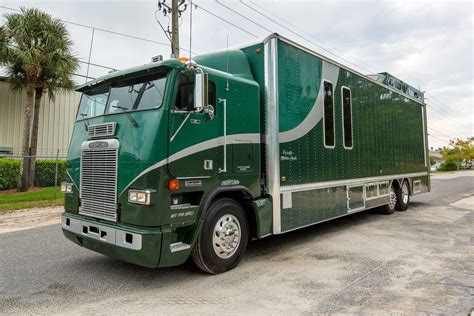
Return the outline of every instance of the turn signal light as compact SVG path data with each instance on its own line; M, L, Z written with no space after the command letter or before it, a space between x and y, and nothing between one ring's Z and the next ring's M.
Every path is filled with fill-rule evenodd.
M173 191L175 190L179 190L180 188L180 184L179 180L175 179L170 179L169 182L169 189Z
M178 60L182 62L186 62L189 61L189 58L185 57L179 57Z

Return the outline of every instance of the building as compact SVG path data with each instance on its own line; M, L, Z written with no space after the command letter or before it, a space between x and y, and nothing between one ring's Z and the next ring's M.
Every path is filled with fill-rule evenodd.
M65 157L67 154L68 147L74 124L75 117L80 98L80 94L76 92L57 92L56 97L54 101L50 100L48 94L44 94L40 110L38 137L38 148L37 153L39 157ZM11 91L9 84L4 78L0 78L0 154L21 155L24 114L24 109L26 101L26 91Z

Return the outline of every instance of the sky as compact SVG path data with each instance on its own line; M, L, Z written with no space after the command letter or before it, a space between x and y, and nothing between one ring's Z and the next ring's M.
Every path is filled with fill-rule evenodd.
M450 139L474 136L474 113L473 90L474 57L473 2L465 0L320 0L313 1L206 0L192 0L198 7L193 7L192 51L199 54L227 48L241 44L276 32L352 68L366 74L382 72L388 72L425 92L428 109L429 147L437 148L446 146ZM150 62L152 56L161 55L168 59L170 52L169 42L160 28L157 19L166 27L170 21L157 10L157 0L124 1L110 0L89 1L83 0L42 1L0 0L0 5L16 9L22 6L39 8L60 19L88 26L66 24L74 44L73 51L83 63L78 73L85 77L87 73L87 62L90 56L90 63L118 69L122 69ZM180 46L188 50L190 39L189 33L190 12L189 6L180 19ZM106 74L110 69L96 66L89 66L89 76L94 78ZM100 29L121 33L149 40L147 41L105 32ZM13 12L0 6L0 24L4 22L3 14ZM75 77L78 83L86 82L84 77ZM90 51L93 28L95 27L92 47ZM182 50L181 55L189 55L187 51Z

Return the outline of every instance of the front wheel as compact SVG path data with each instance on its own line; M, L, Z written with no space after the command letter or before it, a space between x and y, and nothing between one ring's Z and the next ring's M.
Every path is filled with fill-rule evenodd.
M212 274L218 274L233 269L240 261L246 249L248 241L248 222L244 211L240 204L234 200L225 198L218 200L211 205L206 215L201 232L198 238L191 254L193 260L198 267L205 272Z
M408 208L410 200L410 190L408 181L404 180L399 191L399 194L397 198L396 209L398 211L406 211Z

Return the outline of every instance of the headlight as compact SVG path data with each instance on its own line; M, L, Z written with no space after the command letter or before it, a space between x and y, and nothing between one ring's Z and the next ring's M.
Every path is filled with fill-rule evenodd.
M68 182L62 182L61 185L61 192L66 193L72 193L72 188L73 184Z
M128 202L130 203L146 205L150 205L151 198L151 193L156 192L153 190L133 190L133 189L128 191Z

